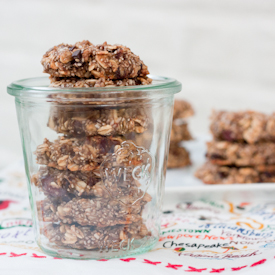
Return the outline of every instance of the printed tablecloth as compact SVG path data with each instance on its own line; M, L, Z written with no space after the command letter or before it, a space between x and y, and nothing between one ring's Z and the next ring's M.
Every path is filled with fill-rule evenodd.
M162 221L162 230L158 245L151 251L145 254L119 259L92 261L82 261L54 258L44 254L35 243L33 234L23 162L20 162L0 173L0 274L29 274L83 274L181 274L185 273L204 274L213 273L232 274L258 274L258 272L265 272L265 274L275 274L275 204L251 202L218 201L200 200L193 202L183 203L175 202L174 208L164 211Z

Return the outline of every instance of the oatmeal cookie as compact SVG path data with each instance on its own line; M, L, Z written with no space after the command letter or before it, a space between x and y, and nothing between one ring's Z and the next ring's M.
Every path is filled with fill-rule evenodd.
M271 115L267 115L262 113L251 111L239 112L213 111L211 118L211 124L210 129L215 139L219 140L223 140L231 142L245 142L251 144L270 141L273 142L275 141L275 112Z
M138 56L131 52L130 48L120 45L111 45L104 43L96 46L88 41L82 41L73 45L61 44L52 48L45 53L41 61L44 68L44 72L56 77L72 77L116 80L146 76L149 72L147 66L142 62Z
M120 135L124 135L131 132L142 133L148 129L149 117L145 109L137 105L137 107L116 109L112 108L102 108L79 106L69 106L71 105L64 106L58 105L60 106L53 106L51 109L48 125L51 129L59 133L72 136L79 136L83 135L88 136L103 135L101 136Z
M103 250L111 247L121 249L120 244L124 241L127 246L127 239L140 239L146 236L150 236L151 235L144 223L139 222L128 225L119 226L103 228L97 228L85 226L73 225L69 225L61 223L59 225L53 224L48 225L45 231L45 234L49 241L58 245L68 247L79 249L86 249L90 250L95 249L101 249Z
M57 209L56 208L56 204L54 204L51 200L47 199L44 199L46 200L36 202L38 219L39 221L48 222L59 222L60 220L58 216L56 214ZM65 202L70 200L70 198L64 198L64 200Z
M54 77L50 77L51 82L50 87L71 88L78 88L99 87L112 87L125 86L146 85L150 84L153 80L147 77L136 77L132 79L112 80L106 80L101 78L99 79L93 79L77 78L73 77L67 78Z
M133 141L137 146L141 146L146 149L149 150L150 147L153 141L153 132L154 128L152 124L149 124L147 130L143 132L145 133L141 133L139 134L134 132L128 133L130 134L125 135L126 139L129 139Z
M35 152L37 159L37 164L45 165L61 170L79 171L86 172L96 170L105 158L107 154L114 153L116 146L120 145L124 140L120 137L116 137L95 136L91 137L86 137L81 139L73 138L69 138L61 137L53 142L51 142L47 139L44 140L44 143L38 146Z
M172 128L171 132L170 141L172 143L177 143L181 141L187 141L192 139L192 137L188 129L188 124L184 122L183 123L179 123L173 122L172 124Z
M94 171L92 171L85 173L79 171L73 172L69 170L60 170L46 166L40 168L38 173L33 175L31 179L31 182L42 190L46 196L55 199L65 200L65 198L80 197L90 197L95 195L93 187L97 184L101 182L100 176Z
M138 186L141 184L132 177L131 169L128 169L127 174L123 173L118 175L110 181L111 180L103 182L99 171L92 171L85 173L79 171L73 172L66 170L61 171L57 169L48 167L41 167L38 173L33 175L31 180L33 184L41 189L47 197L54 201L56 200L61 201L67 201L75 197L90 197L117 198L128 195L136 197L139 192ZM125 178L130 180L125 181Z
M263 165L252 167L240 167L220 166L210 163L212 162L207 162L200 168L196 171L195 176L207 184L224 184L247 183L262 183L275 182L275 165Z
M210 161L214 164L221 165L248 166L264 165L270 165L275 164L275 143L269 142L256 144L234 143L229 142L225 141L212 141L207 143L207 156Z
M167 168L177 168L184 167L192 164L190 160L188 151L184 148L179 146L178 144L173 144L173 142L170 146L168 160Z
M176 99L174 103L173 120L180 119L184 119L194 115L194 111L190 103L184 100Z
M134 196L130 196L120 197L119 199L98 197L89 199L83 198L74 198L68 202L57 203L55 202L50 203L49 199L42 201L42 205L47 205L47 211L42 220L49 222L57 222L56 217L60 221L68 224L77 223L83 226L90 225L88 226L106 227L121 224L129 224L143 220L142 219L141 213L145 204L151 201L151 196L146 193L142 198L142 194L138 193Z

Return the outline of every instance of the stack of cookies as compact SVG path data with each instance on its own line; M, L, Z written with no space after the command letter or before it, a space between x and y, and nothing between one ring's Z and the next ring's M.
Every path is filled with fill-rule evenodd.
M38 202L38 214L41 223L49 223L43 233L49 240L51 244L78 249L105 249L109 247L131 239L140 239L151 235L143 220L142 213L145 205L151 201L151 196L145 191L138 176L133 178L133 164L138 165L147 160L146 165L150 168L150 156L146 156L146 150L141 154L133 143L127 139L126 135L133 135L146 132L150 122L147 114L141 102L136 102L128 107L116 105L108 106L107 102L102 106L101 102L95 102L93 93L85 93L77 92L50 95L51 108L47 126L59 134L59 139L52 141L46 139L36 150L37 162L40 166L38 173L32 175L32 182L40 191L44 198ZM103 44L95 46L86 40L72 45L58 45L51 49L43 56L42 63L44 67L44 72L49 73L52 87L105 87L132 85L144 85L152 82L146 75L149 73L143 62L127 48L123 46Z
M194 115L194 111L191 105L187 101L183 100L175 100L174 106L173 119L171 134L169 154L167 168L178 168L187 166L191 164L189 153L182 145L182 141L187 141L193 139L188 129L188 125L186 119L191 116Z
M223 184L246 183L256 183L275 182L275 114L269 115L253 111L237 112L214 111L211 118L211 124L210 129L213 136L213 141L207 143L207 162L194 174L205 183L210 184Z

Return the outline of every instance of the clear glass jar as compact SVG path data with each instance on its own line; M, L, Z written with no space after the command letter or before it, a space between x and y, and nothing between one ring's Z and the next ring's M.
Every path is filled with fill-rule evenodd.
M8 88L8 93L15 96L16 105L29 189L29 195L37 244L47 254L57 257L81 259L98 259L119 257L146 252L154 247L159 238L161 213L172 116L174 94L181 90L181 84L173 79L162 77L153 77L153 84L144 86L106 87L102 88L80 88L74 89L49 87L49 80L45 77L15 81Z

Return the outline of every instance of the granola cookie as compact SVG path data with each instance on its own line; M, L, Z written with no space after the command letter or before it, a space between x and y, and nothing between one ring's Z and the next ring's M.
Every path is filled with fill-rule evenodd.
M214 111L211 117L211 124L210 129L215 139L219 140L223 140L231 142L246 142L250 144L269 141L274 142L275 140L275 112L271 115L267 115L262 113L252 111L238 112Z
M223 165L245 166L268 165L275 164L275 143L270 142L255 144L236 143L232 143L225 141L212 141L207 143L207 158L214 164Z
M195 176L207 184L224 184L247 183L262 183L275 182L275 165L263 165L252 167L239 167L221 166L210 163L212 162L207 162L200 168L196 171Z
M36 150L35 153L37 157L37 163L42 165L46 165L60 170L65 170L67 169L73 172L78 171L87 172L96 170L105 158L107 154L115 152L115 148L119 148L119 146L124 140L120 137L116 137L95 136L91 137L86 137L81 139L73 138L69 138L61 137L53 142L51 142L47 139L45 139L43 144L39 145Z
M92 171L85 173L79 171L73 172L66 170L60 171L60 170L48 167L41 167L38 173L32 176L32 183L43 191L45 195L53 201L67 201L75 197L90 197L117 198L128 195L136 197L139 192L139 182L133 179L130 168L127 174L123 173L119 175L112 181L103 182L99 171ZM124 178L130 179L126 182Z
M180 119L184 119L194 115L194 111L190 103L184 100L182 100L176 99L174 103L173 120Z
M112 80L105 80L104 78L96 79L90 78L92 79L78 78L72 77L66 78L54 77L50 77L50 81L51 81L50 87L71 88L78 88L99 87L110 87L125 86L146 85L150 84L153 80L147 77L136 77L132 79Z
M144 223L139 222L128 225L119 226L104 228L95 228L87 226L69 225L61 223L57 225L53 224L48 225L45 231L45 235L51 243L55 243L59 246L63 246L68 247L79 249L86 249L90 250L95 249L104 249L112 247L115 248L121 248L120 245L124 240L126 246L128 239L140 239L146 236L150 236L151 234Z
M170 146L168 160L167 168L177 168L184 167L190 165L191 165L191 160L190 160L188 151L184 148L179 146L178 144L173 144L173 142Z
M83 226L90 225L88 226L105 227L114 226L120 224L129 224L143 220L142 219L142 210L145 204L151 201L151 196L146 193L143 197L137 196L125 196L118 199L101 197L88 199L84 198L74 198L68 202L60 202L62 203L54 202L50 203L49 198L41 202L42 205L47 205L47 212L44 212L43 220L46 222L56 222L58 218L62 222L68 224L77 223Z
M187 141L192 139L192 137L188 129L188 124L184 122L183 123L179 123L173 122L172 124L172 128L171 132L170 141L172 143L177 143L181 141Z
M76 77L83 78L108 79L115 80L139 77L145 77L149 72L147 67L140 59L137 55L133 54L129 48L121 45L112 45L105 43L96 46L88 41L82 41L73 45L61 44L52 48L45 53L41 61L44 68L44 72L56 77Z
M66 200L66 198L72 199L74 197L90 197L95 195L94 188L95 185L101 182L100 176L94 171L92 171L85 173L79 171L73 172L69 170L60 170L46 166L40 168L38 173L32 176L31 181L34 185L40 188L44 193L47 196L54 199Z
M58 216L56 214L56 204L54 204L50 199L46 199L42 201L36 201L37 211L38 219L39 221L48 222L58 222L60 221ZM71 199L63 197L63 201L67 202Z
M53 106L51 109L48 125L51 129L59 133L72 136L79 136L83 135L88 136L103 135L101 136L120 135L124 135L131 132L142 133L147 130L149 119L148 115L144 109L138 105L136 107L128 108L121 108L117 109L111 108L101 108L81 106L73 106L67 105L63 106L59 105L60 106Z

